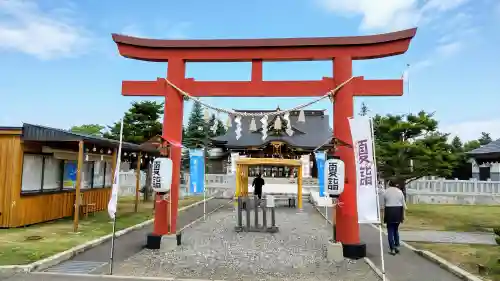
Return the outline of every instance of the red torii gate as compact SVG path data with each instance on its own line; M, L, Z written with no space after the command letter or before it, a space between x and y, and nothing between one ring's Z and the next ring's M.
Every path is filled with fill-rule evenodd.
M176 86L195 97L295 97L302 96L319 97L352 77L352 60L374 59L403 54L408 50L410 42L417 32L416 28L396 32L369 36L305 38L258 39L188 40L168 40L146 39L114 34L112 36L122 56L133 59L156 62L168 62L167 79ZM334 98L334 137L351 143L351 136L348 119L353 116L353 96L399 96L403 94L403 80L365 80L363 75L355 78L338 90ZM345 190L339 200L345 204L336 211L337 225L337 240L343 243L345 255L354 257L365 251L365 245L360 242L358 220L357 215L356 180L353 147L341 146L336 153L345 162L346 168ZM182 136L183 106L184 100L182 95L161 77L154 81L122 81L122 92L123 96L161 96L166 98L163 126L163 138L181 143ZM321 80L313 81L263 81L263 73L262 66L264 61L309 61L312 60L333 60L333 78L325 77ZM191 78L185 78L185 62L248 62L252 62L251 81L196 81ZM174 164L173 170L171 227L175 233L176 225L180 177L181 147L173 147L170 154ZM167 221L165 221L166 203L157 202L153 235L161 236L168 233Z

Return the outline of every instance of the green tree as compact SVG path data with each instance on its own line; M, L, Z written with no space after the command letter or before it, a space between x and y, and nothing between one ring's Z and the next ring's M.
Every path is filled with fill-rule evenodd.
M124 114L123 141L139 144L147 141L157 135L162 135L162 123L160 122L160 118L163 114L164 104L156 101L142 101L138 102L133 102L130 109ZM105 137L118 140L120 136L120 121L116 121L113 125L109 126L110 131L104 134Z
M482 131L481 136L478 140L480 144L481 145L485 145L493 141L492 140L492 139L489 133L483 132Z
M480 147L481 145L481 143L477 140L471 140L473 141L469 141L464 144L464 152L468 152Z
M433 117L432 115L422 111L417 114L401 115L374 116L374 125L377 162L380 175L383 179L388 181L397 186L406 194L406 185L412 181L425 176L434 176L445 177L451 175L452 171L455 166L457 160L451 145L447 143L447 135L437 131L438 122Z
M203 110L200 104L195 102L189 117L187 126L185 129L185 137L183 140L183 145L189 148L200 148L204 147L205 142L208 141L208 136L207 132L208 128L204 118Z
M359 115L362 116L366 116L368 114L369 110L366 104L363 102L361 105L361 109Z
M215 134L215 136L221 136L225 135L227 131L226 132L226 127L224 125L223 120L222 122L219 118L217 121L217 126Z
M463 144L459 137L457 136L455 136L452 140L451 144L452 148L455 153L462 153L463 151Z
M216 137L216 130L213 130L214 126L218 120L216 118L215 114L212 114L210 117L209 121L207 126L205 127L207 131L206 130L207 135L211 138Z
M105 127L101 125L97 124L83 124L85 125L75 126L71 127L70 131L76 133L78 133L93 136L99 136L99 137L103 135L103 133L102 131Z

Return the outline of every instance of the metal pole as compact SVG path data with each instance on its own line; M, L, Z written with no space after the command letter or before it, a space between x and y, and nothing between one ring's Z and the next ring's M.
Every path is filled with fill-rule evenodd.
M110 253L110 258L109 271L109 275L112 275L113 273L114 255L115 242L116 232L116 212L115 215L113 219L112 228L111 248Z
M263 226L264 230L267 229L267 209L265 205L263 205L262 207L261 205L263 216Z
M275 223L275 207L272 207L271 210L271 226L274 228L276 224Z
M241 197L238 197L237 199L238 203L237 203L238 205L238 209L237 207L238 213L238 227L241 228L242 228L242 202Z
M251 209L249 205L248 198L248 196L246 196L245 199L246 203L245 204L246 208L245 209L246 213L246 217L247 231L250 229L250 209Z
M254 211L255 219L254 217L255 228L258 228L259 227L258 210L259 209L258 202L258 197L256 196L254 196Z

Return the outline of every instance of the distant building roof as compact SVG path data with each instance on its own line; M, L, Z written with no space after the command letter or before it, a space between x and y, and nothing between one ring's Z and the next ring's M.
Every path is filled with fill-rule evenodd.
M214 142L221 144L229 148L240 148L261 146L272 141L282 141L292 146L301 148L312 149L325 144L332 136L332 131L329 125L329 116L325 114L325 110L305 110L306 122L304 123L297 121L300 111L294 111L290 112L290 121L294 134L291 136L285 133L279 136L273 136L271 132L268 133L268 137L264 142L262 139L261 128L262 130L261 118L255 118L257 127L257 131L250 131L249 128L252 117L242 117L241 125L242 130L240 139L236 139L236 124L232 119L232 125L224 136L220 136L213 139ZM250 112L254 113L263 112L272 112L277 110L234 110L238 112ZM270 118L268 122L271 127L274 123L274 118Z
M498 139L478 148L471 151L467 152L468 155L472 157L487 158L493 158L500 157L500 139Z

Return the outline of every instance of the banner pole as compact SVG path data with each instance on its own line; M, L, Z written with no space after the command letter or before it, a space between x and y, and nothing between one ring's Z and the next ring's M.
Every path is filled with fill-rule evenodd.
M206 220L206 182L206 164L208 164L204 162L207 160L206 154L207 152L206 146L204 149L203 170L203 219Z
M372 139L372 144L373 158L375 171L374 175L375 185L376 198L377 208L378 223L379 229L379 241L381 258L381 262L382 280L386 281L385 262L384 256L383 241L383 237L382 222L380 208L380 201L378 187L378 174L376 158L375 147L375 138L374 133L373 122L372 118L369 118L369 121Z
M123 130L124 120L122 117L121 121L119 143L117 160L114 173L113 184L111 198L108 204L108 212L111 217L112 215L112 230L111 245L110 254L109 271L109 275L113 275L114 255L115 249L116 227L116 220L118 199L119 179L119 173L121 162L121 158L123 135Z

